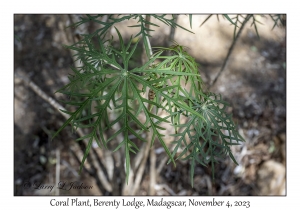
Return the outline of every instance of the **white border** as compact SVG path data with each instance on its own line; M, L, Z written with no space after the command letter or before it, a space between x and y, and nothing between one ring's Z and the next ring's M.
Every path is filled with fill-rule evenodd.
M18 13L34 13L38 14L43 13L118 13L122 14L127 13L198 13L276 13L287 13L287 121L287 197L279 197L275 196L271 197L216 197L217 200L221 200L233 202L239 200L247 200L251 202L251 207L248 209L262 209L267 207L286 208L297 209L299 198L299 171L298 151L299 141L297 133L299 127L298 114L299 104L298 100L299 94L299 83L297 79L299 75L299 51L300 47L299 42L299 12L297 11L298 5L292 2L271 0L265 1L250 0L246 3L239 0L223 1L192 1L188 0L180 1L170 1L152 0L147 3L146 1L119 1L114 0L108 1L93 0L83 1L59 1L55 0L49 1L35 1L29 0L25 1L10 1L2 2L0 23L1 29L1 68L0 72L1 84L1 94L2 98L1 109L4 116L1 121L1 137L2 142L1 155L1 177L0 182L1 206L6 207L17 207L35 209L53 209L50 205L50 200L54 198L62 200L68 197L13 197L13 190L13 94L13 14ZM186 200L190 197L164 197L168 199ZM103 197L104 200L122 199L123 197ZM213 197L195 197L199 200L211 200ZM150 197L136 197L141 200L145 200ZM134 197L124 197L126 200L130 200ZM75 207L62 207L67 210ZM86 197L79 197L82 201ZM192 208L188 209L199 209L199 207ZM91 200L97 197L89 197ZM105 209L104 207L96 207L98 208ZM159 197L152 198L159 199Z

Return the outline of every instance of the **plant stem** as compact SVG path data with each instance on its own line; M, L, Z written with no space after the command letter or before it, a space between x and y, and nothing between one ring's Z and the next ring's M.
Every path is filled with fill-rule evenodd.
M208 86L208 90L213 87L218 79L225 69L227 63L232 52L237 41L240 36L241 33L248 20L250 19L251 15L247 15L240 28L237 34L234 38L230 47L228 51L225 59L220 70L215 78L212 83Z
M143 49L142 58L142 63L145 64L148 60L149 59L147 55L145 46L143 44L144 51ZM144 37L146 38L147 45L150 51L149 54L150 52L150 56L153 54L149 38L148 36ZM146 15L146 21L148 21L149 23L150 19L150 15ZM149 24L145 24L145 28L149 28Z
M149 38L150 37L146 36L146 40L148 45L148 47L150 51L150 52L151 57L153 53L152 50ZM150 15L146 15L146 21L150 22ZM144 26L147 28L149 28L150 27L148 23Z
M154 187L156 184L156 156L154 148L154 146L152 146L150 150L150 174L149 191L148 193L150 196L155 195L155 191Z
M156 183L156 155L154 150L154 146L151 147L150 144L153 133L153 131L150 131L147 137L148 142L146 143L149 144L148 153L150 152L150 175L149 190L148 194L151 195L155 195L155 191L154 187ZM147 35L146 40L148 44L148 47L150 51L150 56L154 55L153 54L149 38ZM148 108L152 111L150 112L155 113L156 109L152 106L150 108L149 103ZM150 15L146 15L146 21L150 22ZM150 27L149 24L146 24L147 29L148 28ZM148 93L149 95L149 92ZM147 146L148 148L148 145Z
M169 44L168 48L169 47L174 43L171 41L174 41L175 32L176 28L175 27L171 27L170 33L169 35L168 46ZM174 23L178 23L177 22L178 17L177 16L179 15L174 15Z
M134 195L137 191L140 186L141 179L145 169L145 167L149 154L149 152L151 157L150 160L150 165L151 163L150 169L150 173L149 194L153 195L155 193L154 188L156 180L155 165L156 159L154 149L154 147L151 148L151 150L154 150L150 152L151 143L153 132L151 129L147 134L147 142L144 151L143 149L139 152L143 152L143 159L142 157L141 163L136 174L134 185L130 195ZM146 38L147 44L150 50L150 57L153 53L151 48L151 44L149 39L147 35ZM142 57L143 63L144 63L148 62L143 58L147 57L146 53L146 49L144 48L143 56ZM155 111L155 109L151 109L151 105L149 104L148 103L148 108L153 114ZM150 22L150 15L146 15L146 21ZM149 95L149 91L151 91L152 90L148 90L146 95L147 99ZM149 28L149 24L146 24L145 27ZM140 154L136 155L139 156L139 155Z

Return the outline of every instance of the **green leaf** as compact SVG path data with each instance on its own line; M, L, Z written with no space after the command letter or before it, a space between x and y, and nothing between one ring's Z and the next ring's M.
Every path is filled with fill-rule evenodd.
M229 155L232 160L233 160L236 165L239 165L231 152L229 152Z
M90 103L90 99L94 97L95 95L99 93L99 91L105 88L112 83L115 79L116 78L112 78L108 79L97 89L92 92L89 98L82 102L80 106L72 115L55 133L52 137L52 140L67 126L70 122L76 118L78 114L82 112L86 106L86 105Z
M79 172L81 173L83 168L84 163L88 155L92 145L93 139L93 137L91 137L86 148L83 158L81 162L80 168Z
M146 34L143 35L143 40L146 53L148 58L152 57L151 56L150 47L149 49L148 39Z
M121 133L127 129L125 127L119 130L110 137L109 138L107 141L108 142L115 138L117 136Z
M192 15L190 13L189 17L190 25L190 26L192 30Z
M149 110L145 107L142 101L142 98L134 87L134 84L133 86L132 82L131 80L129 84L131 85L132 89L138 97L137 98L137 99L141 105L144 111L146 116L150 123L151 127L153 131L153 135L151 143L152 146L154 142L154 136L157 136L158 139L161 144L165 150L167 154L174 164L175 166L175 161L174 161L168 148L164 142L164 141L161 137L161 136L157 130L157 126L153 121L151 118Z
M235 24L227 14L223 14L224 17L231 23L237 27L238 27L236 24L236 22Z
M57 130L59 131L56 131L52 137L52 140L67 126L78 114L79 113L84 109L86 104L88 103L89 99L87 99L80 107L77 111L73 113L71 117Z
M208 21L212 15L210 15L201 23L200 28L206 21L207 23L207 19Z
M123 141L112 151L115 152L121 148L125 143L125 141Z

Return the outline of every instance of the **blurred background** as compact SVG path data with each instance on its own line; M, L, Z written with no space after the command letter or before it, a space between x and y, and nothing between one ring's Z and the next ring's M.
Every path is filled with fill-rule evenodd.
M125 186L123 167L110 152L93 147L93 156L87 161L83 173L77 174L85 145L75 143L76 133L69 127L63 130L58 137L51 141L51 136L65 121L62 115L48 102L41 98L27 83L31 81L49 97L58 100L64 97L54 92L68 83L68 77L75 62L70 51L62 46L73 44L81 33L93 32L98 26L90 22L77 28L65 28L78 20L80 15L28 15L16 14L14 18L14 129L14 195L129 195L127 189L133 186ZM154 195L262 195L286 195L286 31L285 22L273 29L274 22L269 15L255 15L256 19L263 24L258 24L259 39L250 21L246 24L234 47L224 70L210 91L222 94L224 100L231 104L228 113L232 114L240 133L247 142L231 148L239 166L235 165L228 157L215 167L215 182L212 181L210 170L199 165L195 168L194 188L191 187L189 178L190 166L187 161L178 161L177 166L162 164L165 156L159 144L155 144L156 180ZM178 24L194 32L193 34L178 28L173 31L167 26L154 20L160 27L155 27L150 39L152 46L171 46L173 38L178 44L185 46L187 51L194 57L199 65L199 71L206 86L212 83L223 64L233 40L233 26L225 19L214 15L200 27L208 15L193 15L192 29L190 29L189 16L180 15L176 17ZM134 195L148 195L150 159L147 159L141 182ZM136 34L138 29L126 27L137 23L133 20L122 22L116 25L125 40ZM67 185L73 182L78 186L86 186L86 189L57 190L58 183ZM140 53L133 58L132 67L142 64L142 44L139 43ZM113 28L108 32L117 40L117 31Z

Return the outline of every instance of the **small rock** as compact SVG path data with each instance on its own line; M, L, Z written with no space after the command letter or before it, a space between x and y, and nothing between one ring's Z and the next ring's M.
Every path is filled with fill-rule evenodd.
M240 176L244 173L245 169L244 166L239 165L235 167L234 172L235 175Z
M258 186L260 191L259 194L262 195L284 195L286 194L285 190L285 186L286 174L284 165L273 160L269 160L264 163L258 171Z

